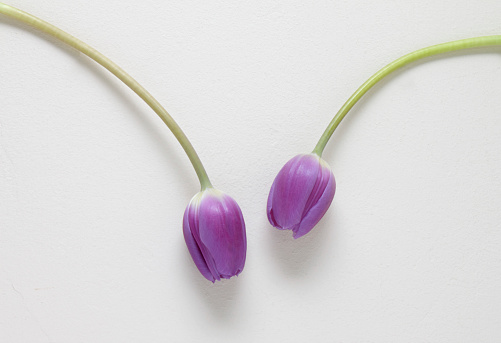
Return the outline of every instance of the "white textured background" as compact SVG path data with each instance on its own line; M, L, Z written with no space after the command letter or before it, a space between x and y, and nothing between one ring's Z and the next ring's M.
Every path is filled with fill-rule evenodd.
M441 42L481 35L501 34L501 2L460 0L251 1L55 0L13 0L9 3L43 18L94 46L128 71L159 99L190 137L216 186L238 200L247 223L248 255L245 271L239 277L213 285L202 277L192 263L182 238L181 221L185 206L198 189L197 178L180 146L152 111L116 79L92 61L55 40L4 17L0 18L0 339L1 343L147 342L501 342L501 49L483 49L430 59L397 73L373 89L351 112L329 144L323 156L333 168L339 187L331 208L314 232L295 242L289 232L278 232L268 224L265 212L267 193L276 173L288 159L298 153L309 152L336 111L354 90L380 67L410 51Z

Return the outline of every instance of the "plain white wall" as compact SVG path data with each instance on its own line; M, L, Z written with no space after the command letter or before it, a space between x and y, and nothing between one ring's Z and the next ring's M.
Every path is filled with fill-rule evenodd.
M8 3L43 18L94 46L138 79L162 103L183 128L202 158L214 184L238 200L247 223L248 259L242 276L212 285L196 269L185 247L181 226L184 208L198 189L197 178L178 143L154 113L114 77L86 57L50 38L4 17L0 18L0 342L391 342L499 342L501 338L501 49L492 48L452 54L427 60L402 70L375 87L350 113L328 145L324 157L333 168L339 186L332 206L314 232L294 242L289 232L279 232L268 224L265 211L267 195L275 174L292 155L311 151L329 121L350 94L379 68L406 53L433 44L480 35L501 34L501 2L456 0L254 1L183 1L12 0Z

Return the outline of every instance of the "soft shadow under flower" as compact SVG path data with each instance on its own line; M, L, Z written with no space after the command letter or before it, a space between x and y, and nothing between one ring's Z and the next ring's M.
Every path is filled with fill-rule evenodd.
M201 303L206 305L210 310L214 314L215 318L227 321L231 319L234 313L238 312L237 310L240 298L241 285L243 276L236 276L229 279L223 279L215 283L213 283L201 277L197 267L194 265L189 253L187 250L183 249L183 253L180 259L184 266L185 273L183 273L186 280L186 286L194 297L198 297Z
M318 270L316 267L327 249L331 245L334 238L334 215L332 210L331 216L322 220L315 229L300 239L292 239L290 231L277 230L267 224L266 227L269 236L268 243L268 247L271 255L270 259L279 265L276 267L281 270L286 277L295 279L305 277Z

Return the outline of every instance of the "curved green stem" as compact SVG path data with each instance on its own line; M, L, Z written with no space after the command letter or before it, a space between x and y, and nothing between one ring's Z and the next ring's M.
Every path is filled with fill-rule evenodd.
M464 49L489 46L497 45L501 45L501 35L495 35L493 36L488 36L472 38L454 41L436 45L421 49L408 54L387 65L371 77L361 86L354 93L344 104L331 121L312 152L320 157L328 141L337 127L349 111L365 93L384 77L410 63L423 58L435 55Z
M201 161L190 142L179 126L158 101L142 86L138 82L112 61L96 50L87 44L54 26L32 15L2 3L0 3L0 13L25 23L56 38L83 53L98 63L109 71L124 83L149 105L168 127L172 132L183 148L188 156L196 172L200 182L202 190L212 187L210 181Z

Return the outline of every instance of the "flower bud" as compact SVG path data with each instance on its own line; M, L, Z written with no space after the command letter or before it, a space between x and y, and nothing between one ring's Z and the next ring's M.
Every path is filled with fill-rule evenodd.
M204 277L213 283L222 278L228 279L240 273L244 267L247 247L245 225L242 213L238 205L234 199L220 191L213 188L209 188L198 193L192 198L185 211L183 221L183 231L186 244L195 264Z
M267 211L269 222L275 227L282 230L293 230L293 238L298 238L309 232L321 219L329 207L334 197L336 186L334 176L328 164L317 155L313 154L307 154L297 155L287 162L277 175L274 181L269 194L267 206Z

